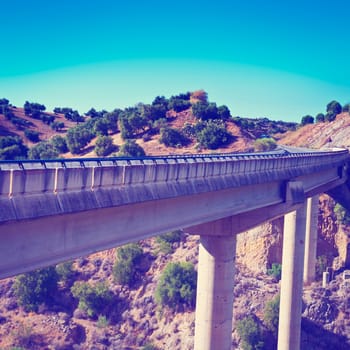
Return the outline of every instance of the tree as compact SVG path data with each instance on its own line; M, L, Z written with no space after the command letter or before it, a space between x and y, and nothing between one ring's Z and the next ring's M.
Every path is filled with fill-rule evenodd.
M169 307L175 310L177 310L183 307L194 308L195 304L197 281L197 273L194 268L193 264L185 262L178 263L169 263L164 270L157 285L155 295L156 302L160 305Z
M58 275L54 267L49 267L42 269L36 270L25 274L19 275L16 279L14 285L14 292L18 299L19 304L23 306L27 311L37 311L40 304L49 304L52 300L53 295L57 289Z
M145 152L141 146L137 144L135 140L126 140L126 142L122 145L118 154L119 156L134 157L141 157L145 156Z
M160 129L160 137L159 142L162 143L168 147L180 147L185 145L189 143L189 139L179 130L174 128L166 127Z
M96 141L95 150L96 155L101 157L109 155L115 148L115 147L113 144L113 139L109 136L99 136Z
M216 149L223 146L227 145L232 139L232 135L227 131L224 123L221 121L208 120L210 121L198 123L195 128L196 130L196 136L198 141L200 145L208 149Z
M342 112L342 108L341 104L337 101L333 100L327 104L326 109L327 113L330 113L336 116L338 114Z
M108 134L108 122L106 119L102 118L98 118L94 123L94 127L93 128L95 134L98 135L102 135L107 136Z
M121 135L124 140L126 139L133 138L139 133L144 131L149 124L148 120L145 116L140 113L140 108L134 107L132 108L127 108L120 114L119 119L120 127L121 131Z
M43 141L29 149L28 156L29 159L53 159L58 157L59 153L51 143L46 141Z
M252 315L248 315L242 319L237 322L236 328L239 335L242 341L242 350L254 350L263 349L264 345L262 338L262 331L257 319Z
M278 332L279 315L280 301L280 296L278 293L273 299L266 304L264 312L264 322L268 328L268 329L272 331L275 336L277 336Z
M24 132L25 135L27 139L33 142L39 142L40 140L39 136L39 132L34 130L26 129Z
M325 122L325 115L322 113L318 113L315 118L316 122L316 123Z
M68 148L67 143L65 138L59 135L55 135L50 139L50 143L51 143L55 151L59 154L68 152Z
M22 159L27 157L28 149L23 143L23 142L20 137L16 136L0 136L0 160L13 160L17 159L22 158Z
M306 115L302 117L301 121L301 125L303 126L308 124L312 124L314 123L314 119L313 117L309 115Z
M80 125L73 128L69 129L66 136L67 140L67 144L69 151L73 154L77 154L81 152L82 148L84 148L91 140L94 136L93 132L87 126L83 125Z
M113 268L113 272L115 279L118 284L133 286L139 278L139 273L138 266L143 256L143 251L139 244L133 243L120 247L117 251L117 259L115 263Z
M342 112L348 112L349 114L350 110L350 103L346 104L345 104L342 109Z

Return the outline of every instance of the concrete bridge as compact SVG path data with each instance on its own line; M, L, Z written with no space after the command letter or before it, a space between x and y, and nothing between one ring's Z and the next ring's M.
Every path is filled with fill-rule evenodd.
M350 197L347 166L349 159L348 150L330 149L322 151L284 148L278 151L266 153L188 156L148 157L141 159L119 158L0 162L0 279L88 254L184 227L187 232L200 235L195 335L195 350L215 349L222 350L231 348L232 339L233 295L236 235L267 221L285 215L278 350L299 349L300 335L302 286L314 279L317 230L317 195L325 191L350 210Z

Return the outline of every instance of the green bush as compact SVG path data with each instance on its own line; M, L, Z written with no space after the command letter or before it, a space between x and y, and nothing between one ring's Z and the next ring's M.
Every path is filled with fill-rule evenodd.
M126 140L126 142L122 145L118 154L119 156L134 157L141 157L145 156L145 152L141 146L137 144L135 140Z
M334 208L334 212L336 215L337 219L340 224L347 225L350 223L350 214L343 206L338 203L337 203Z
M158 350L159 348L154 345L150 343L147 344L140 349L142 350Z
M171 244L177 242L181 241L183 233L181 230L177 230L158 236L157 235L156 241L159 246L160 251L165 254L167 254L171 253L173 249Z
M16 279L14 285L14 292L18 300L19 304L23 306L27 311L37 311L40 304L49 304L52 300L53 295L57 289L57 283L59 278L54 266L42 269L36 270L25 274L19 275Z
M324 272L328 269L326 268L331 266L332 257L330 256L324 255L320 255L322 256L318 256L316 261L316 265L315 270L316 268L315 274L316 280L322 280L323 276L323 272Z
M75 274L75 273L73 270L73 263L72 261L68 261L66 262L61 263L57 265L56 266L56 271L59 277L59 280L63 282L64 283L69 283Z
M251 315L249 315L238 321L237 322L236 328L242 343L241 345L243 350L259 350L264 348L264 345L261 328L256 318Z
M78 308L86 312L89 317L93 319L97 319L101 315L106 317L109 322L114 322L118 316L118 302L112 292L108 288L107 284L103 282L100 282L95 285L94 286L90 284L85 282L78 281L74 283L71 289L72 295L79 300Z
M280 296L278 293L273 299L266 304L264 312L264 322L268 329L276 336L277 336L278 332L279 314L280 302Z
M178 263L169 263L164 270L159 280L155 294L155 299L158 304L163 306L167 306L175 310L177 310L183 307L187 307L193 309L195 305L197 278L197 273L194 268L193 264L185 262Z
M270 269L267 270L267 274L274 277L278 282L281 278L282 269L282 265L278 263L273 263Z
M119 284L133 286L139 278L139 271L138 267L140 263L143 256L143 251L139 244L133 243L120 247L117 251L117 258L113 268L113 272L115 280Z
M265 152L274 150L277 146L276 141L272 138L260 138L262 139L257 139L254 143L254 151L259 152Z

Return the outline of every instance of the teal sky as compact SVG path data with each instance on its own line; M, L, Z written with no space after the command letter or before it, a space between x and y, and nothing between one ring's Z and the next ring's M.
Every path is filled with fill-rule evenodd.
M341 104L350 103L350 67L349 22L350 4L349 0L319 1L224 0L208 1L183 1L170 2L155 0L144 1L94 0L51 0L0 0L2 16L0 29L2 41L0 60L0 97L7 97L13 104L21 106L25 100L43 103L50 109L68 106L85 113L90 107L109 110L133 105L139 102L151 103L156 95L169 96L183 92L203 89L208 92L210 101L228 105L233 115L299 121L303 115L324 112L326 104L336 98Z

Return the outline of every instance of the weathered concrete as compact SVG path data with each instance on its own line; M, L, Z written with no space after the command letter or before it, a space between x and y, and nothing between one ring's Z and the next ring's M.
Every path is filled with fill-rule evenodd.
M236 236L201 236L199 251L197 292L196 312L195 335L194 350L230 350L232 342L232 319L233 309L234 267L236 243Z
M302 305L303 275L305 243L306 213L306 203L297 210L285 216L283 244L282 273L280 299L279 325L278 334L278 350L296 350L300 348L301 317Z
M236 187L288 180L299 177L304 184L305 192L318 191L322 186L326 191L330 182L332 187L338 186L346 181L343 169L348 156L346 151L329 152L314 152L292 156L280 156L275 158L267 155L260 156L222 156L215 158L199 158L140 160L109 160L87 161L83 159L58 163L50 163L40 162L24 163L22 168L13 164L0 163L0 203L4 209L0 214L0 222L29 219L40 217L129 204L144 201L156 200L221 190Z
M316 265L317 246L318 224L318 205L319 203L318 196L314 196L307 199L307 206L306 229L305 248L304 265L303 283L307 285L315 281Z

